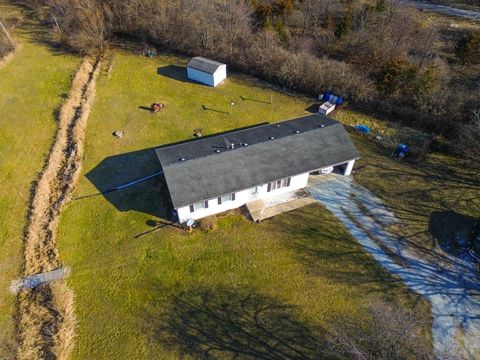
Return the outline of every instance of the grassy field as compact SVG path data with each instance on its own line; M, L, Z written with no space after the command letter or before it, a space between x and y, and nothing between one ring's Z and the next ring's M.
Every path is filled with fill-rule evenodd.
M420 312L428 313L428 306L379 268L333 217L320 206L310 206L255 225L238 213L220 218L218 229L207 232L194 231L191 235L168 224L153 232L148 232L162 223L166 201L161 184L152 180L118 193L96 196L97 192L153 172L159 167L151 149L158 145L191 138L194 129L200 127L204 135L264 121L276 121L308 113L311 100L274 92L260 83L240 75L231 75L223 85L215 89L185 81L183 66L187 60L168 56L147 59L116 51L110 74L105 70L97 85L97 97L89 121L82 178L75 192L77 199L69 204L61 216L59 243L62 259L73 268L68 282L76 294L75 306L78 319L77 342L73 358L122 359L201 357L210 349L210 355L227 358L235 352L260 356L272 353L289 357L300 353L313 359L323 355L322 344L337 316L348 316L360 322L365 320L365 309L370 300L381 298L407 305L417 304ZM157 101L165 103L166 109L154 115L141 108ZM121 130L126 134L121 139L113 138L112 131Z
M79 62L77 58L57 52L39 42L40 29L34 23L24 23L14 34L20 46L12 61L0 71L0 236L0 330L0 344L10 341L13 329L12 319L15 297L7 291L10 281L18 277L21 269L21 260L22 240L28 206L30 186L41 169L55 132L55 112L61 103L63 95L68 91L71 77ZM0 1L0 13L5 17L21 15L16 9ZM0 358L2 358L2 350L0 345Z

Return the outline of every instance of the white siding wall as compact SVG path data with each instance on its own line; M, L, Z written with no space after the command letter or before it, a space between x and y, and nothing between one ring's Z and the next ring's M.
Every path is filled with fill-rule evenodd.
M188 67L187 68L187 75L188 79L192 80L211 86L215 87L216 86L226 79L227 74L226 73L226 65L221 65L214 74L210 74Z
M214 74L214 87L221 83L222 81L226 79L227 75L226 70L226 65L221 65Z
M208 200L208 208L196 210L194 212L190 212L190 207L188 206L182 207L177 209L178 218L181 223L185 222L190 219L196 220L207 216L219 213L239 207L248 202L255 200L255 198L251 197L251 189L247 189L235 193L235 200L223 203L219 205L217 198L211 199ZM290 186L274 190L268 192L268 185L265 184L257 186L257 195L256 199L262 199L286 193L306 187L307 185L309 173L305 173L303 174L291 177Z
M346 176L347 176L351 175L355 161L356 160L352 160L348 162L345 169L344 174Z
M192 80L211 86L215 86L214 80L214 76L212 74L208 74L189 67L187 67L187 75L188 79Z

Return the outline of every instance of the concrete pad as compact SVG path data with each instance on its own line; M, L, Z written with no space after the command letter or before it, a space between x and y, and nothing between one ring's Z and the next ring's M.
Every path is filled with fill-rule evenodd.
M254 222L259 222L263 220L285 212L291 211L296 209L316 202L313 198L310 197L308 191L303 189L262 200L255 200L246 204L246 207L251 217Z
M16 293L22 289L32 289L44 283L65 278L70 274L70 268L64 267L51 271L37 274L25 277L23 279L17 280L12 281L10 288L11 293Z
M282 213L292 211L294 210L316 202L313 198L309 197L303 197L281 204L270 207L265 208L261 215L260 221L265 219L270 218Z

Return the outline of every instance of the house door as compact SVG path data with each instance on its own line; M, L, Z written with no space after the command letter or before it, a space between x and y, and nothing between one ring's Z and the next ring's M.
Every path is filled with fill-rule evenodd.
M257 199L258 195L258 185L257 187L251 188L250 191L250 200L252 200Z

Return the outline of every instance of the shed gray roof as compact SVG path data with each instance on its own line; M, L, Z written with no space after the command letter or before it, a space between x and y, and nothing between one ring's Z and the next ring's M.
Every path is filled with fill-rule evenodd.
M224 65L226 65L219 62L201 57L193 57L186 66L206 73L213 74L220 66Z
M164 146L155 150L164 173L173 205L176 208L241 190L283 178L296 175L358 158L358 154L343 125L321 114L314 114L282 122L271 124L266 123L256 126L175 144ZM230 144L234 144L233 150Z

